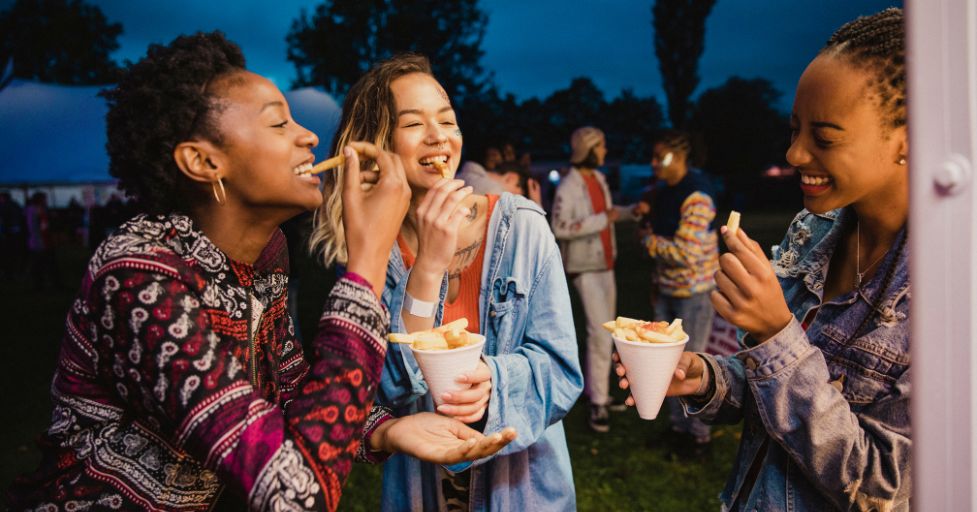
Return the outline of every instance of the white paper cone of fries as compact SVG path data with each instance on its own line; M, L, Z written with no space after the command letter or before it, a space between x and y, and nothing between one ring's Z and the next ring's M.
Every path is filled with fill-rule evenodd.
M419 366L436 405L441 405L443 402L441 397L443 393L463 390L469 388L468 384L457 383L457 377L477 367L485 342L485 337L479 334L469 333L468 336L474 338L474 342L464 346L447 350L424 350L415 348L411 345L411 350Z
M629 382L629 389L634 399L639 416L643 419L655 419L661 407L673 375L685 346L689 338L686 334L680 341L665 343L633 342L613 336L616 348L626 372L626 376Z

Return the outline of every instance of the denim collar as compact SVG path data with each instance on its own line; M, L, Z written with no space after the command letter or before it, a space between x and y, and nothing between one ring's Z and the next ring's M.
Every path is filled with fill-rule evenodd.
M884 283L885 275L892 264L896 265L892 279L885 291L885 296L875 308L884 324L903 319L895 311L896 304L909 294L908 249L903 240L909 235L905 226L897 235L892 247L887 253L880 264L879 271L861 288L838 297L832 302L838 304L851 304L860 298L870 305L874 303ZM824 237L817 241L807 256L798 265L798 274L803 276L803 281L807 289L819 299L823 299L823 288L831 257L843 234L857 220L853 210L849 207L821 214L815 214L816 217L832 222L832 226ZM808 239L813 228L803 224L796 229L795 238L802 244ZM903 244L902 251L897 249Z

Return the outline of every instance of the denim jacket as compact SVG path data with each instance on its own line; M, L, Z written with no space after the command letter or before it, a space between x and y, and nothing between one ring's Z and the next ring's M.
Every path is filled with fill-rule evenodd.
M471 468L471 511L550 510L574 510L575 492L562 420L580 395L583 381L568 290L559 252L541 209L534 203L512 194L502 194L489 221L479 300L479 326L487 338L482 357L492 372L492 392L486 413L485 432L494 432L510 425L518 431L518 438L494 456L449 467L452 472ZM382 505L383 510L431 510L437 508L437 471L433 465L399 454L389 458L384 467ZM378 401L393 408L397 416L434 410L429 392L409 347L392 343L387 355ZM396 243L390 258L383 302L392 313L391 332L404 332L401 309L409 274ZM436 314L436 325L441 323L443 305ZM441 299L442 305L447 288L446 280L442 285Z
M841 237L855 220L852 211L845 209L817 215L802 211L794 220L783 243L774 249L773 265L794 318L788 326L764 343L752 346L748 337L741 339L742 351L728 358L704 356L715 378L715 394L704 405L685 399L686 412L707 421L731 423L743 420L744 428L734 470L721 495L724 510L730 510L736 500L735 510L790 511L835 510L909 510L911 490L909 307L909 271L904 229L893 246L903 250L890 250L875 275L863 287L820 304L830 258ZM806 331L801 326L802 318L821 305ZM890 265L896 265L889 285L882 291L884 276ZM885 295L864 327L863 322L881 292ZM752 469L756 476L752 488L742 489Z

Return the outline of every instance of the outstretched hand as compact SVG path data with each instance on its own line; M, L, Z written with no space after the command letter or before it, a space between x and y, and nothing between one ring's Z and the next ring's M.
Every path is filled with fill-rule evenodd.
M746 331L759 342L765 341L781 330L790 322L792 315L785 301L782 289L770 263L758 244L747 236L746 232L741 228L732 233L724 226L720 229L729 251L719 257L720 269L715 276L717 289L711 292L711 301L718 313L733 325Z
M428 412L423 412L390 420L377 427L370 439L371 448L392 453L403 453L428 462L439 464L450 464L475 460L495 454L517 437L516 430L510 427L489 435L485 435L469 427L456 419Z

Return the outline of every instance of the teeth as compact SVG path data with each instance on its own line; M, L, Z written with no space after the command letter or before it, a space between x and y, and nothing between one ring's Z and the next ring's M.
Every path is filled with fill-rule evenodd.
M310 163L305 163L294 168L293 171L294 174L299 175L305 174L311 171L314 166Z
M808 175L801 175L801 183L807 185L811 185L815 186L824 185L828 184L831 180L829 177L821 176L822 177Z
M436 161L441 161L439 162L443 164L447 163L448 157L443 155L441 156L437 156L424 158L419 161L422 165L429 165Z

